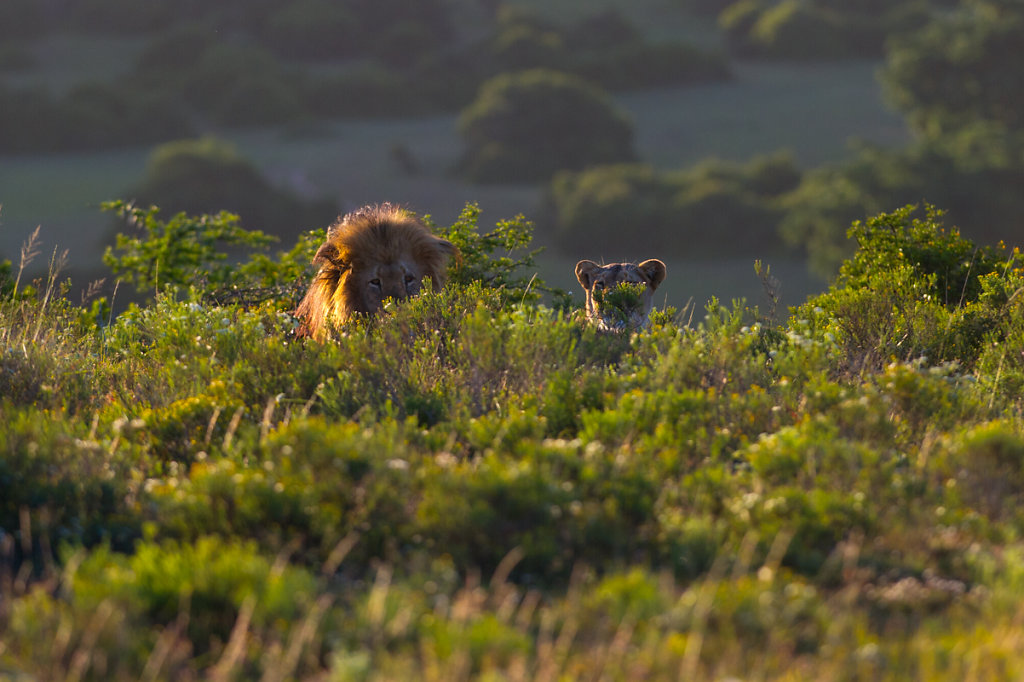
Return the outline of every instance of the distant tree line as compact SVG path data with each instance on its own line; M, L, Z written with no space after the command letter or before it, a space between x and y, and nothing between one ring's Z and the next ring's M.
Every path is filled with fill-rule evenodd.
M605 12L564 27L543 21L531 13L501 9L485 20L486 30L476 38L466 38L450 5L440 0L295 0L227 0L218 3L117 0L60 1L10 0L0 7L0 35L7 45L0 53L0 71L25 68L32 57L25 41L51 32L132 33L148 39L127 74L117 80L78 84L62 95L39 88L10 86L0 79L0 153L85 149L163 141L227 127L294 124L324 118L415 115L457 111L472 101L485 81L509 71L546 67L583 77L609 89L642 88L720 79L729 76L724 57L679 44L650 44L617 12Z
M746 165L704 164L690 171L658 172L647 166L623 165L559 174L548 187L543 220L555 242L568 249L597 235L622 247L633 246L647 253L654 248L679 256L700 252L758 255L788 245L807 255L815 271L830 276L855 247L846 237L846 227L853 221L907 204L928 201L947 209L950 221L976 241L1019 243L1024 208L1024 10L1020 0L964 0L954 9L931 14L924 26L887 41L886 59L880 75L888 98L903 113L916 137L907 148L892 150L862 144L851 160L803 172L784 157L755 160ZM777 179L770 192L756 190L765 174ZM655 225L638 236L621 228L631 224Z
M810 60L872 57L883 56L888 38L924 26L937 10L945 10L957 4L957 0L858 0L854 2L846 0L681 0L682 5L691 11L716 18L732 53L744 57Z

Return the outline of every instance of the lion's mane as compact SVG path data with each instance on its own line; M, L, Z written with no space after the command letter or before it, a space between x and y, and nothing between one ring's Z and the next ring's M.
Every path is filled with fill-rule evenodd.
M302 322L299 331L300 336L322 337L330 324L340 324L356 313L374 313L380 305L368 304L363 275L381 268L404 268L406 282L411 290L384 292L395 298L404 298L418 292L421 279L430 278L435 291L444 284L447 262L459 252L453 244L432 234L427 226L412 213L388 203L364 207L345 215L328 229L326 240L311 261L320 267L308 291L294 313Z

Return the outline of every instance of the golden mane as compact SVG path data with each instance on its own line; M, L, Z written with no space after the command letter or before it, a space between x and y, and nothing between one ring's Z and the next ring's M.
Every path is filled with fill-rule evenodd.
M355 313L372 313L377 311L383 297L405 298L418 292L422 279L429 277L436 291L445 281L445 269L449 259L458 255L457 248L451 243L432 234L425 224L410 212L399 207L385 203L361 208L346 215L329 228L326 240L311 261L320 267L306 295L296 310L296 315L302 320L299 335L322 338L328 325L342 323ZM401 276L401 285L395 278Z

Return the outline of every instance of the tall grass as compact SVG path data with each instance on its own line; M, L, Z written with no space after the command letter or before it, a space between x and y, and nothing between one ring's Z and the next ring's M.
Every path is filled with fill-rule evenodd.
M1019 253L974 245L943 229L939 217L906 209L857 227L861 248L832 290L797 307L784 322L742 304L710 304L702 314L657 311L648 332L630 335L598 332L579 315L526 297L538 283L505 270L515 259L490 261L472 221L452 228L474 269L452 274L457 284L348 325L325 344L297 341L286 305L274 299L219 305L199 283L161 291L115 318L70 303L53 269L51 285L4 287L0 312L0 675L44 679L487 680L718 679L965 680L1016 679L1023 671L1024 550L1020 543L1024 461L1022 272ZM898 316L881 317L876 305L881 285ZM502 288L481 281L490 267L502 274Z

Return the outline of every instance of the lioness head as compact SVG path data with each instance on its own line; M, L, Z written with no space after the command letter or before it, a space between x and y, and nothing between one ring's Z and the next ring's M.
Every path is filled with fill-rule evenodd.
M373 313L379 310L385 298L404 299L420 293L424 278L429 278L436 289L442 285L448 260L459 252L452 243L436 236L412 213L386 203L362 208L344 216L328 230L327 237L314 256L313 264L321 266L308 292L296 310L296 315L304 322L299 334L321 338L328 323L342 323L355 313Z
M605 330L633 330L647 326L649 315L653 307L653 292L666 277L666 266L661 260L649 259L638 264L630 263L616 263L603 266L589 260L582 260L575 266L575 275L586 293L586 312L589 319Z

